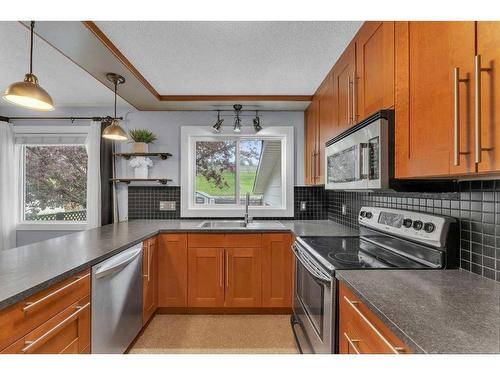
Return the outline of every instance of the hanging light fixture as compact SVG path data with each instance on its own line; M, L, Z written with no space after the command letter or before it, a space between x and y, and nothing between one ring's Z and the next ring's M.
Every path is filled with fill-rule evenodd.
M31 20L30 29L30 68L29 73L25 75L24 81L20 82L16 82L8 86L3 95L3 99L11 103L35 110L44 111L49 111L54 110L54 105L51 97L38 83L38 78L33 73L33 48L34 26L35 22Z
M235 115L233 131L237 133L240 133L241 131L241 120L239 116L239 114L242 108L242 105L238 104L234 104L233 107L235 111Z
M108 139L120 141L124 141L128 139L127 133L120 127L119 122L117 118L117 88L118 84L122 84L125 83L125 78L120 75L113 73L107 73L106 78L114 83L114 116L112 120L110 125L105 128L102 134L102 137Z
M220 118L220 112L218 109L217 114L217 120L215 124L213 126L213 131L216 133L220 133L222 124L224 120Z
M262 126L260 124L260 118L258 114L258 111L256 111L256 116L253 120L253 123L254 129L256 133L262 130Z

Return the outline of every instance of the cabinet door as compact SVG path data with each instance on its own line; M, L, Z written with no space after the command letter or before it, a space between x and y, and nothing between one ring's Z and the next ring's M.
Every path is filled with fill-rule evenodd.
M197 248L188 248L188 307L224 307L224 248Z
M292 299L293 259L291 249L292 236L288 233L269 233L263 234L262 241L262 307L287 307L291 308Z
M226 286L225 307L261 307L261 248L241 248L228 248L226 251L226 263L225 267L226 275Z
M144 242L143 261L143 324L146 324L154 313L158 305L157 282L157 262L158 264L157 242L156 237Z
M187 307L187 272L188 266L187 259L188 255L187 246L187 233L173 234L159 234L158 263L158 307Z
M472 151L473 141L471 122L471 76L473 69L473 56L475 39L474 22L396 22L395 43L396 95L395 99L396 117L396 177L411 177L444 176L474 172L475 168ZM459 95L460 119L458 130L454 133L454 104L455 90L454 71L457 66L460 70L460 79L470 78L468 82L460 82L458 86ZM455 133L459 140L459 166L454 166L454 139Z
M317 158L316 154L317 146L318 113L318 101L314 99L305 112L305 133L304 156L305 184L310 185L315 185L317 178L316 179L318 166L316 162Z
M319 110L318 119L318 135L317 164L318 168L317 173L317 184L324 184L325 164L325 143L338 133L337 121L335 114L334 83L333 72L330 72L318 90L318 95L317 93Z
M480 82L481 90L480 94L481 114L480 130L481 150L481 160L478 164L478 172L496 172L500 171L500 76L499 72L500 62L500 22L483 22L481 21L477 23L477 53L481 60L481 68L488 69L480 72Z
M347 129L357 122L356 114L355 91L355 71L355 44L351 43L338 60L333 68L334 76L334 87L336 103L338 131L339 133Z
M380 22L371 21L364 23L358 33L355 41L356 47L356 84L355 88L358 120L362 120L377 111L383 109L394 107L394 22Z

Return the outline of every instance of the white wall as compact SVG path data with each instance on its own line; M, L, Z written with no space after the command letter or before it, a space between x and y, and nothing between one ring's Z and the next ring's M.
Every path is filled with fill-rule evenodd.
M124 116L122 126L127 130L135 128L148 128L157 134L158 140L149 147L151 151L169 152L174 156L164 161L156 161L151 171L151 177L165 177L173 179L172 185L180 185L180 127L185 126L209 126L214 124L216 119L216 111L191 111L187 112L149 111L143 112L128 108L120 108L117 116ZM303 151L304 129L303 112L260 112L261 123L264 127L275 126L295 126L295 185L303 185L304 181ZM55 111L43 114L2 106L0 110L0 116L105 116L112 113L112 107L82 108L78 107L72 108L57 108ZM126 185L120 184L118 194L120 216L122 220L127 218L128 210L127 204L128 198ZM31 125L68 125L70 121L12 121L16 126ZM31 233L24 233L18 235L18 243L24 243L28 239L34 242L39 238L46 239L47 232L42 237L38 230ZM120 160L117 166L117 176L132 176L132 170L125 160ZM130 151L132 145L125 143L117 143L117 151ZM243 116L242 121L243 125L250 125L252 121L252 116ZM232 126L232 117L228 116L224 122L225 126ZM84 121L75 121L75 126L89 124Z

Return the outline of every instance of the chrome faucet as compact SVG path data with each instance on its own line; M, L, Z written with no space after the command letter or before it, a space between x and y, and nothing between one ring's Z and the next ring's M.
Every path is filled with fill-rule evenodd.
M245 226L249 223L251 222L251 218L249 216L249 210L250 198L250 194L248 191L246 194L245 210L244 219Z

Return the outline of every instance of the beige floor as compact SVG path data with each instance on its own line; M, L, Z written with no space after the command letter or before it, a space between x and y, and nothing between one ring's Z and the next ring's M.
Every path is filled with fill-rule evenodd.
M156 315L131 349L129 353L134 354L198 353L208 353L219 354L223 353L240 354L276 354L280 353L293 354L297 353L294 339L290 324L289 316L285 315Z

